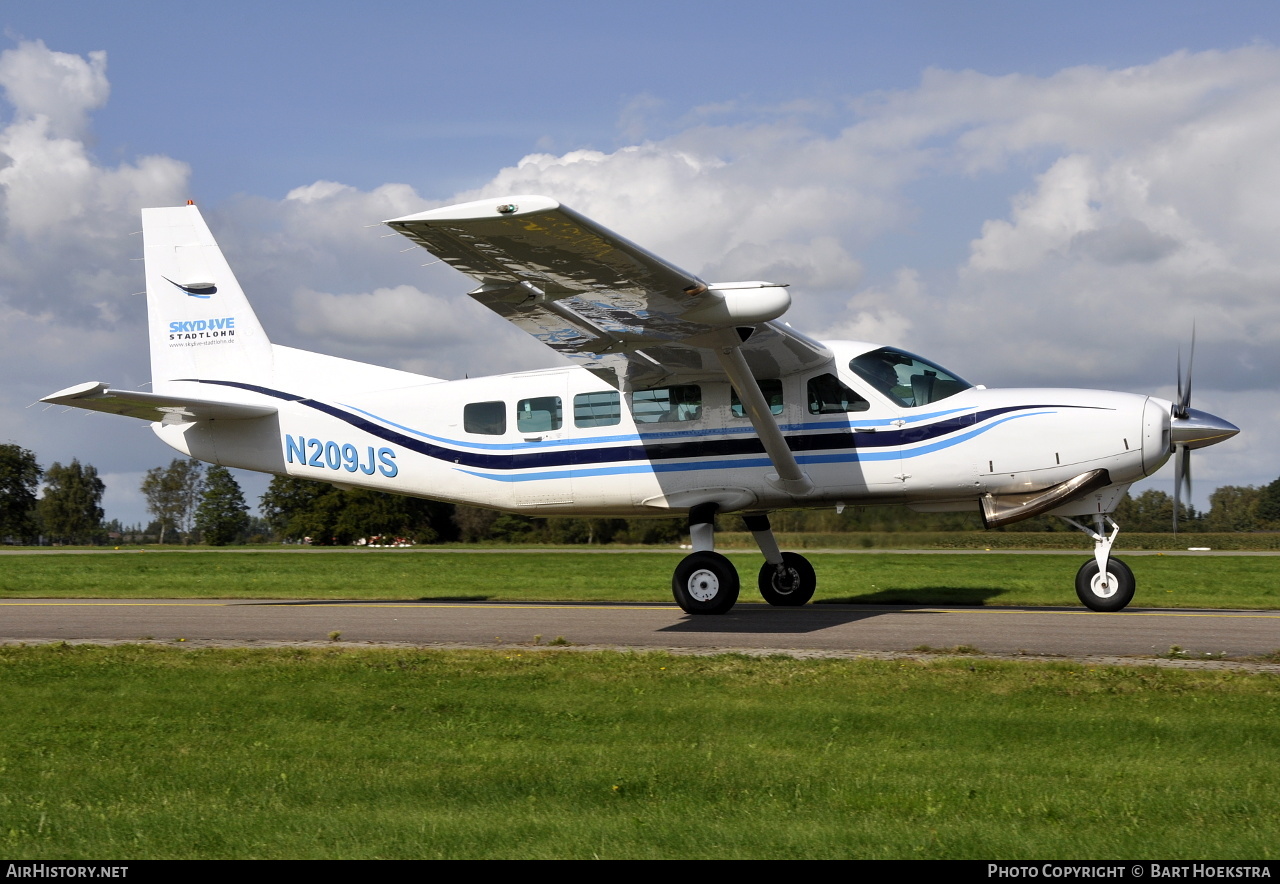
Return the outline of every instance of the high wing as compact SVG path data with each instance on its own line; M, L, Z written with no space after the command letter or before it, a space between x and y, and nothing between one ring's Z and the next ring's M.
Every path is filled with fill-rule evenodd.
M662 383L724 377L724 372L713 352L730 330L755 378L770 378L822 363L830 355L823 345L774 320L791 305L785 287L762 282L709 284L547 197L524 195L470 202L390 220L385 223L481 284L470 296L617 388L644 388Z
M628 390L668 383L727 378L734 386L778 474L767 479L792 494L805 495L815 487L798 464L755 381L825 364L831 354L824 346L775 321L791 304L785 287L763 282L709 284L545 196L521 195L472 202L394 219L385 223L480 283L471 296L615 387Z
M275 407L242 404L200 399L183 396L111 389L106 383L88 382L59 391L41 399L44 402L121 415L153 422L172 423L187 423L205 420L240 420L267 416L278 412Z

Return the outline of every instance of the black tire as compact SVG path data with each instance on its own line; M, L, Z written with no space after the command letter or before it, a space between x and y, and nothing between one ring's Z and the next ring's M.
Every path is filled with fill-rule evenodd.
M1116 558L1109 558L1107 572L1108 579L1104 582L1100 577L1099 570L1096 560L1090 559L1079 569L1075 583L1077 596L1085 607L1097 612L1117 612L1123 610L1132 600L1136 587L1136 581L1132 572L1126 564Z
M812 598L816 589L816 577L813 567L805 557L793 552L782 552L783 562L781 572L778 566L765 562L758 575L758 587L761 594L768 603L775 606L802 606Z
M723 555L708 551L694 553L681 560L674 572L672 585L675 602L688 614L722 614L728 612L737 601L740 587L738 574L732 563Z

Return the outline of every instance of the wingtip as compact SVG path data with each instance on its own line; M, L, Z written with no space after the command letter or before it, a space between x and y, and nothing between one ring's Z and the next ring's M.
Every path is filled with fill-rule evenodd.
M104 382L91 381L77 384L42 397L39 401L53 403L70 399L76 399L105 393L109 386Z

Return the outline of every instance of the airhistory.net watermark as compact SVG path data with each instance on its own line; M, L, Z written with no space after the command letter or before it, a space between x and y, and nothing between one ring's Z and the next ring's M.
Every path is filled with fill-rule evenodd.
M75 863L11 862L6 864L5 878L127 878L128 865L108 865L85 863Z

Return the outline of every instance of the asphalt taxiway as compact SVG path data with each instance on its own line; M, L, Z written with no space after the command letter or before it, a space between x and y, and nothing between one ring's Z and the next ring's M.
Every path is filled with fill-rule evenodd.
M1105 615L1074 608L969 607L814 604L795 610L755 603L742 603L722 616L688 616L672 604L491 602L481 601L357 601L0 599L0 642L93 641L182 641L231 645L288 642L327 642L339 637L343 643L489 647L553 642L612 648L814 652L907 652L926 647L940 649L964 647L995 655L1165 657L1176 647L1183 657L1204 659L1257 657L1280 650L1280 611L1133 609Z

